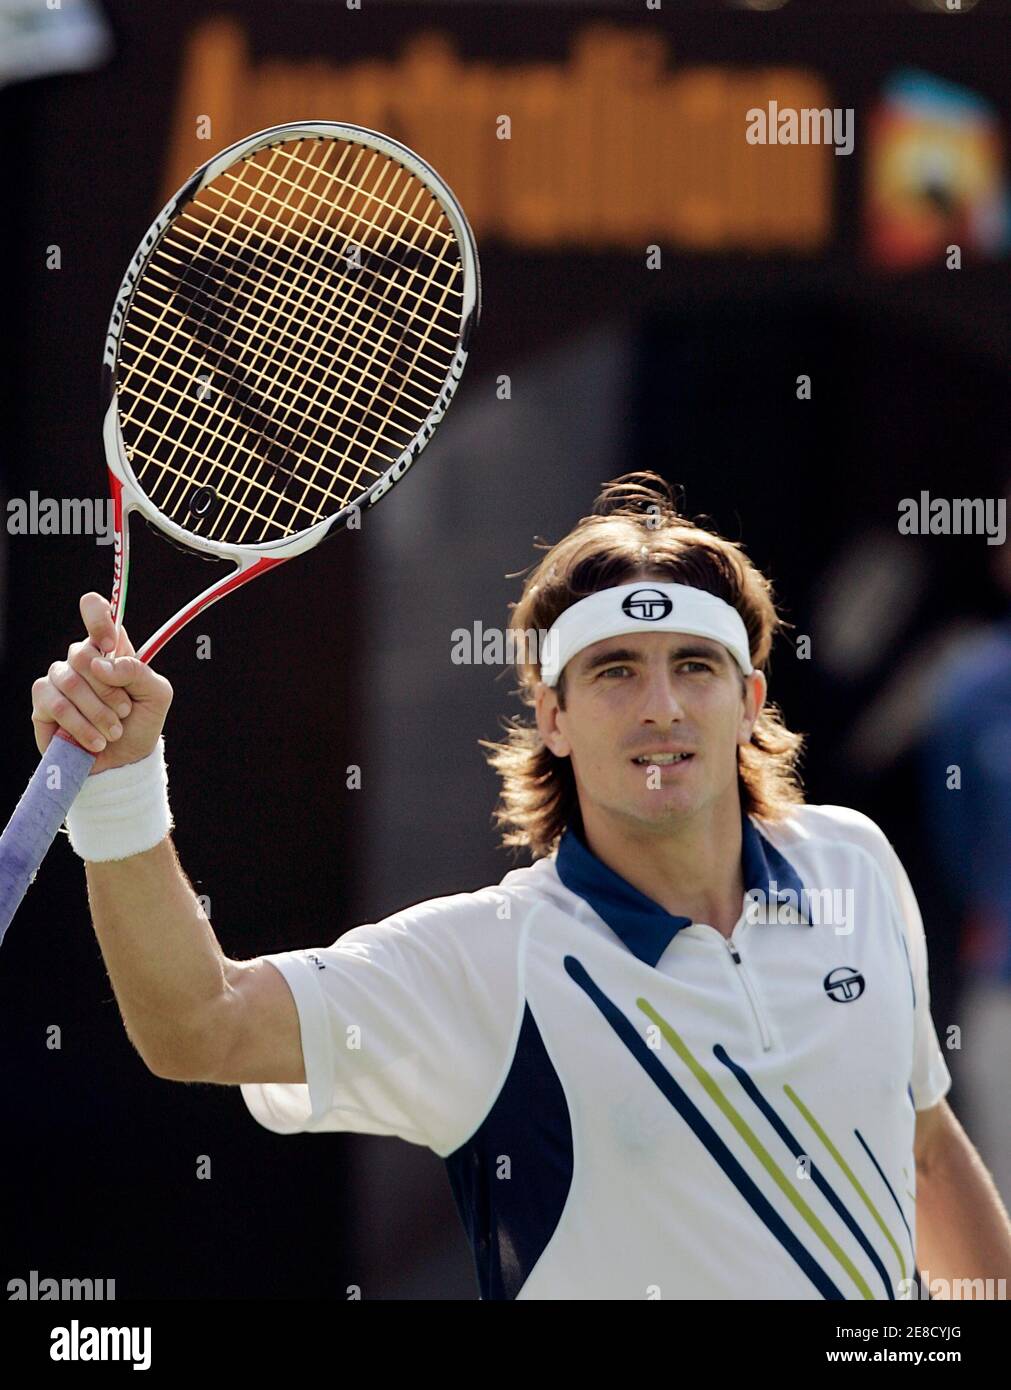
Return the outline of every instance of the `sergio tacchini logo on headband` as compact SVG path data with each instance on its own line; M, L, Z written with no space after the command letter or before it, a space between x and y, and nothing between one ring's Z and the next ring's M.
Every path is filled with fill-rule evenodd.
M640 589L626 596L621 605L622 611L630 618L645 621L658 621L668 616L673 608L673 601L665 594L655 589Z

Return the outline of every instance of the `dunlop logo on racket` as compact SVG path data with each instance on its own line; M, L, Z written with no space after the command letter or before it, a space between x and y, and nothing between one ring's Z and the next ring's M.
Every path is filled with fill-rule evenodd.
M445 385L440 401L430 415L416 441L401 457L373 492L369 502L370 506L379 500L399 480L418 457L444 416L459 384L467 358L467 353L460 347L451 369L452 377Z
M148 255L161 233L170 222L178 202L178 198L163 210L148 232L137 251L123 279L111 318L103 358L103 365L111 370L115 364L117 342L125 313L135 281Z

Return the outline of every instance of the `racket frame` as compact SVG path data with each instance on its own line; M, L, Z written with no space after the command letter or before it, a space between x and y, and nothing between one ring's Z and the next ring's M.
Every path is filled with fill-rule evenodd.
M444 416L454 396L468 358L469 343L481 311L480 271L474 235L458 200L434 169L412 150L388 136L363 126L326 121L302 121L266 128L232 144L201 166L164 206L141 241L119 288L107 331L103 356L103 396L106 403L103 433L114 519L114 578L111 602L117 632L123 622L129 573L129 516L136 510L165 535L190 549L234 563L236 569L209 586L166 621L136 652L145 663L190 620L214 602L268 570L314 547L330 532L346 527L351 517L374 506L411 468ZM198 536L164 515L147 496L132 468L119 420L115 375L120 338L145 267L178 215L205 186L238 161L266 148L297 139L334 139L365 145L402 164L435 195L453 230L461 253L462 279L461 338L433 406L413 438L392 463L353 503L292 536L255 546L230 544Z

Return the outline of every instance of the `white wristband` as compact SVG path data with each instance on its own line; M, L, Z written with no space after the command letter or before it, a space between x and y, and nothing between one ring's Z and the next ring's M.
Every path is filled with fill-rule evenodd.
M83 859L96 862L124 859L154 847L170 832L173 824L167 793L167 772L164 756L164 740L161 736L154 750L138 762L90 776L67 815L66 824L72 848Z

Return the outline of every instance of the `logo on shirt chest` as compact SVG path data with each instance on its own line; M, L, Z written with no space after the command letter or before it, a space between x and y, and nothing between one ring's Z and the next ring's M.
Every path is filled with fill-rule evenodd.
M823 985L825 992L834 1002L843 1003L853 1002L861 997L865 988L864 976L858 971L850 967L841 966L833 969L824 978Z

